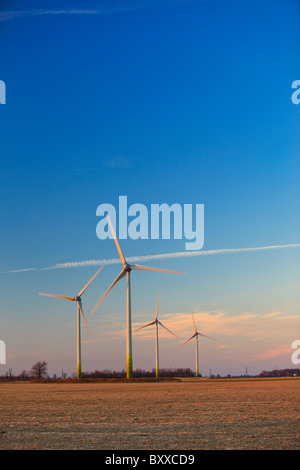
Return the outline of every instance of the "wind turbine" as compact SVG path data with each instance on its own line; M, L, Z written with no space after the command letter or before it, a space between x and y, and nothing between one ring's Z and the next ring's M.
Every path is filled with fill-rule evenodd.
M183 345L183 346L187 343L194 338L196 339L196 377L199 377L199 367L198 348L198 336L201 336L217 341L217 340L201 333L197 331L195 322L194 313L192 313L193 322L194 326L194 333Z
M83 310L81 297L84 292L90 284L95 278L103 268L105 266L102 266L83 288L76 297L71 297L49 294L43 293L39 293L39 295L54 297L71 301L77 301L77 379L81 378L81 335L80 314L81 314L85 324L87 330L90 337L91 336Z
M158 315L158 310L160 297L160 293L159 292L158 298L154 321L151 322L134 330L134 332L140 330L149 326L155 325L156 333L156 378L160 377L159 376L159 355L158 336L158 325L162 326L164 328L175 337L178 338L176 335L165 326L157 319Z
M132 337L131 314L131 295L130 274L132 270L136 270L153 271L169 273L178 274L185 274L180 272L156 268L147 267L135 264L128 264L122 252L117 238L115 233L114 228L108 215L106 215L110 228L113 237L119 254L120 260L123 265L123 269L92 310L90 314L93 314L105 298L117 284L122 278L127 277L127 378L133 378L132 357Z

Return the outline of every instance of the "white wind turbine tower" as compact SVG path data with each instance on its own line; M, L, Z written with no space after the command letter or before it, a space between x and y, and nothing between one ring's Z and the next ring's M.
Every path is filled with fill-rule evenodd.
M103 268L105 266L102 266L78 294L76 297L71 297L56 295L51 294L39 293L39 295L54 297L71 301L77 301L77 379L81 378L81 335L80 314L81 314L85 324L87 330L90 337L91 336L83 310L81 297L84 292L90 284L95 278Z
M105 217L107 217L111 232L113 237L119 254L120 260L123 265L123 269L92 310L90 314L93 314L105 298L122 278L127 277L127 378L133 378L132 357L132 337L131 314L131 295L130 278L130 274L132 270L136 270L153 271L169 273L178 274L185 274L180 272L156 268L147 267L135 264L128 264L122 252L112 224L108 215Z
M134 330L134 332L140 330L149 326L155 325L156 333L156 378L160 377L159 376L159 355L158 336L158 325L162 326L164 328L176 338L178 338L175 334L159 321L157 317L158 317L158 310L160 297L160 293L159 292L158 298L154 321L151 322Z
M199 377L199 366L198 347L198 336L201 336L217 341L217 340L201 333L197 331L195 322L194 313L192 313L194 328L194 333L183 345L183 346L187 343L194 338L195 338L196 342L196 377Z

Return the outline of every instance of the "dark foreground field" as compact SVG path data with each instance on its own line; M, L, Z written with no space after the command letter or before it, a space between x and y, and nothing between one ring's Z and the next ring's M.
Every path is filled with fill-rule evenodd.
M299 398L300 380L296 378L285 379L211 380L185 380L181 382L129 383L36 384L0 383L0 449L94 449L117 450L178 450L219 449L299 449Z

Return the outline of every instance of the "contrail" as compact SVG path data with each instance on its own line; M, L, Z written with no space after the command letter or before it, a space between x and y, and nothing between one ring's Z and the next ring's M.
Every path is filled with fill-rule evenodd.
M300 244L288 244L284 245L275 245L258 247L238 248L233 248L199 251L187 251L159 254L145 255L125 258L130 262L148 261L166 259L191 257L234 253L249 252L262 251L286 248L300 247ZM99 259L79 261L69 262L56 264L52 266L41 268L28 268L1 272L1 274L18 273L28 271L36 271L60 269L74 268L103 265L111 265L121 263L117 257L113 259Z

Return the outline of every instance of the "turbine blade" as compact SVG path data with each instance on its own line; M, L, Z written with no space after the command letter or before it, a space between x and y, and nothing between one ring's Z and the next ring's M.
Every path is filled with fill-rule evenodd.
M135 332L142 329L152 325L156 323L154 320L153 322L151 322L147 324L135 329L135 330L132 331Z
M178 339L178 336L170 330L159 321L158 320L158 324L164 328L165 329L176 338Z
M197 333L198 335L208 338L215 341L219 341L211 337L198 332Z
M160 296L160 292L159 292L157 304L155 316L155 321L157 319L158 311Z
M136 265L130 265L132 269L140 270L151 271L163 272L167 273L171 273L180 275L184 275L184 273L182 272L157 268L145 267L146 266Z
M125 257L124 256L122 252L117 238L115 233L114 228L110 219L110 218L108 214L106 215L109 225L110 229L114 239L119 255L121 261L124 266L126 263Z
M194 312L192 312L192 315L194 327L195 334L197 332L196 327L194 315Z
M126 271L122 270L115 280L107 290L105 293L94 307L90 313L92 315L96 310L105 298L115 286L126 274Z
M195 334L193 335L186 341L181 345L183 346L191 340L197 335Z
M103 265L93 276L85 286L78 294L78 297L80 297L84 292L89 285L95 278L104 267Z
M92 337L89 329L87 323L86 318L83 311L82 303L81 301L77 301L79 306L80 311L82 316L87 330L90 337L90 338Z
M76 300L75 299L74 297L70 297L57 295L42 293L38 293L40 294L38 295L47 296L58 298L65 299L72 301Z

